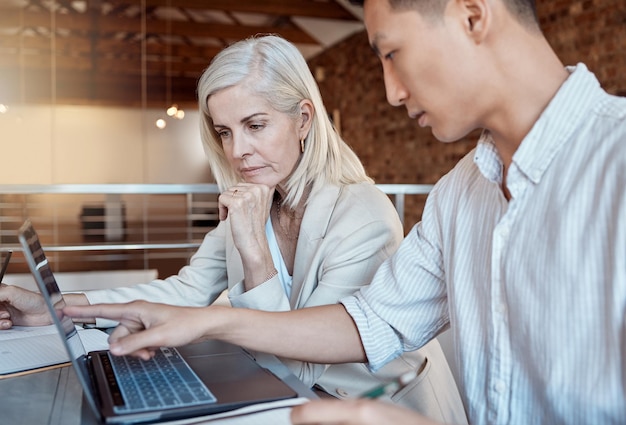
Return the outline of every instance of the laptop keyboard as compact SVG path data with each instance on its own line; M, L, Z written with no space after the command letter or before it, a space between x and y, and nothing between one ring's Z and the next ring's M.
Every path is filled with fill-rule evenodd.
M114 399L115 411L120 413L135 412L166 408L191 406L216 401L214 396L188 365L175 348L162 347L151 360L146 361L130 356L116 356L110 355L103 358L105 370L111 368L107 372L109 382Z

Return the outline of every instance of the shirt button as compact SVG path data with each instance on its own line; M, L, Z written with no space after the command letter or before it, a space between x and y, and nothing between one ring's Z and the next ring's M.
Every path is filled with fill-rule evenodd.
M505 383L501 381L497 381L495 384L495 391L498 393L503 393L506 389L506 385Z
M341 388L337 388L336 391L337 394L341 397L348 397L349 395L348 391L345 391L347 390Z
M496 307L496 312L501 315L504 315L506 312L507 311L507 307L505 303L498 303Z

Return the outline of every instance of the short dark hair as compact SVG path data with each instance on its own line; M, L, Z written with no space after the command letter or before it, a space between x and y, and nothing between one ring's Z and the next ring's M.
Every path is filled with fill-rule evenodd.
M448 0L387 0L392 10L399 10L416 9L421 15L439 17L442 15ZM538 26L538 21L535 0L502 0L507 10L523 24L529 24L533 26ZM351 4L362 6L366 0L350 0Z
M418 11L422 16L433 18L441 18L442 16L448 0L376 0L379 1L387 1L393 11L404 11L413 9ZM363 6L366 0L350 0L351 3L355 5Z

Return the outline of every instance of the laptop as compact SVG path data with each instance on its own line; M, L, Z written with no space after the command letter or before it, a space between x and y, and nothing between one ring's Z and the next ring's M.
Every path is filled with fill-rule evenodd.
M129 356L114 356L107 351L86 352L71 318L61 313L65 303L49 265L37 234L30 220L26 220L17 233L29 267L44 298L83 390L87 402L99 421L106 423L141 423L180 419L223 412L254 404L274 401L297 397L297 392L269 371L259 365L249 353L242 348L228 343L213 340L176 348L162 346L153 360L145 361Z

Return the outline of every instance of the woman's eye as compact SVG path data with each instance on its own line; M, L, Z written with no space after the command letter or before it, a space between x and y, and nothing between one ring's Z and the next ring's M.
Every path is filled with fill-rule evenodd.
M230 132L226 130L220 130L222 131L217 131L217 135L222 139L223 139L229 136Z
M250 124L249 127L252 130L259 130L263 128L265 126L261 124Z

